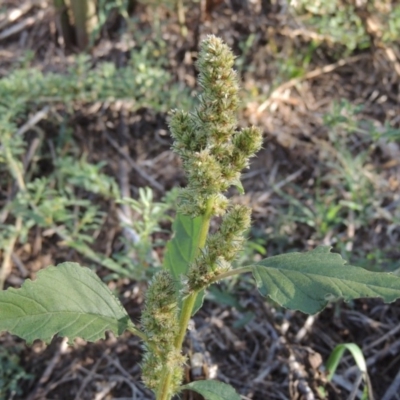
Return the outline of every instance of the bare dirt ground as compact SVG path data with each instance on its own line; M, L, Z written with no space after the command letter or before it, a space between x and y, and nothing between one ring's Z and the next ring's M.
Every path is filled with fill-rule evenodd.
M186 23L189 28L188 36L183 38L173 13L160 11L163 22L159 32L166 44L170 69L176 81L194 90L196 73L194 65L199 40L211 32L223 38L243 61L241 72L245 93L257 93L246 98L239 120L242 125L255 124L261 126L265 135L265 146L244 176L245 202L253 207L253 216L257 232L271 232L277 229L277 220L283 220L276 235L263 243L269 256L285 250L307 250L319 244L331 244L329 237L316 240L314 229L307 224L284 222L282 199L273 189L293 182L307 193L314 193L317 181L327 172L326 154L333 150L328 141L328 129L323 122L323 116L335 100L345 99L364 106L362 113L379 127L386 121L398 129L400 104L398 61L388 58L387 49L377 46L337 59L330 43L321 43L319 51L314 53L306 75L276 84L278 55L282 60L307 47L310 41L307 30L300 32L295 20L279 6L261 9L261 2L233 2L224 1L202 17L196 4L187 10ZM221 291L230 288L238 306L217 303L210 298L194 319L195 328L188 337L186 348L189 356L201 352L204 356L204 376L210 375L233 385L245 399L317 399L319 387L323 387L329 399L361 398L358 390L351 398L359 374L350 355L345 357L333 382L328 383L321 367L337 343L355 342L363 349L376 399L393 400L400 398L400 301L387 305L378 300L361 300L348 304L333 304L315 317L284 310L261 297L248 278L233 285L220 285ZM139 339L127 334L119 338L108 335L107 339L96 344L77 342L70 348L62 338L55 338L49 346L37 342L27 348L18 338L3 333L0 337L1 346L22 348L21 365L35 377L22 385L23 395L17 398L33 400L46 399L152 399L140 380L141 345ZM135 188L152 184L147 175L159 184L152 186L158 198L172 187L185 184L176 156L170 150L171 141L167 131L167 115L143 108L137 112L121 112L121 103L96 106L78 103L70 116L69 125L73 130L73 137L92 162L107 160L106 172L117 177L120 154L110 143L106 135L116 135L121 123L129 133L126 138L130 157L145 173L145 178L133 171L129 174L130 185ZM25 21L20 30L6 34L4 29L0 31L0 76L5 77L29 49L33 54L32 65L44 71L64 72L74 55L61 47L52 10L44 0L29 8L28 2L5 1L3 7L28 7L20 22ZM350 222L340 227L337 233L345 240L351 237L353 248L363 255L378 247L394 263L399 262L399 226L389 229L388 220L376 218L370 225L354 230ZM41 267L67 260L86 262L75 252L59 245L56 237L45 236L38 229L32 233L28 244L16 246L15 252L32 278ZM385 193L386 205L397 201L400 188L400 154L398 145L389 149L383 145L375 148L370 169L379 171L379 179L390 184ZM94 64L105 59L123 66L129 56L129 48L116 32L125 25L122 19L108 20L101 37L90 52ZM121 278L113 283L132 318L139 320L145 284ZM110 216L95 245L99 252L111 247L120 230L113 207L104 205ZM135 9L137 28L149 39L154 36L150 7L140 5ZM55 132L55 121L44 120L37 123L49 140ZM22 283L20 270L15 264L8 286ZM251 36L253 40L244 53L243 43ZM41 165L38 174L46 174L46 165ZM188 368L187 379L194 379L193 372ZM59 105L59 113L67 112Z

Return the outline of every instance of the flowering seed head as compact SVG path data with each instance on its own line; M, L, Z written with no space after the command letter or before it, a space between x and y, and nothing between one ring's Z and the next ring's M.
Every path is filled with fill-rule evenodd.
M154 275L146 295L145 305L141 320L143 329L147 335L148 340L145 346L145 352L142 363L142 374L143 380L147 387L155 391L158 386L163 368L167 365L172 372L173 378L169 389L171 396L177 391L182 381L184 359L174 346L174 341L179 330L176 286L171 275L168 271L163 270Z
M215 36L211 35L202 42L197 63L199 74L199 82L202 92L198 97L199 103L195 111L191 113L175 110L171 112L170 129L174 139L173 150L179 154L183 161L183 166L188 178L188 185L182 192L180 198L179 212L194 217L204 213L206 202L214 197L218 198L217 203L212 211L217 215L222 215L225 211L227 205L225 199L218 197L232 185L236 185L240 178L240 171L248 165L248 158L254 155L261 145L261 132L255 128L245 129L239 132L235 131L237 123L236 114L239 102L238 92L239 88L238 79L236 73L232 68L234 64L234 57L228 46Z

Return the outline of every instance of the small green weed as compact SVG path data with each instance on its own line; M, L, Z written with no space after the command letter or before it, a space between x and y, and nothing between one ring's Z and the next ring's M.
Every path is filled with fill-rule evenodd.
M318 2L311 2L307 0L295 1L293 8L294 13L311 29L315 29L317 33L326 38L326 40L332 44L338 44L346 48L349 54L357 48L361 49L370 47L370 41L359 16L355 13L354 6L346 3L340 0L331 1L327 0L323 0Z
M173 220L168 215L168 211L173 210L173 205L177 197L177 191L172 191L166 195L162 202L155 202L153 196L153 191L149 188L139 188L139 199L135 200L131 198L124 198L118 202L129 207L135 213L131 220L128 219L120 212L121 224L124 230L124 236L122 240L124 247L124 251L114 254L113 257L116 261L123 269L123 274L129 277L133 277L138 280L147 280L154 274L161 265L158 255L155 254L154 247L164 247L165 243L161 241L154 241L152 237L157 233L164 232L161 228L161 223ZM119 274L112 274L108 278L115 278Z
M316 32L320 37L320 41L323 40L329 45L338 45L345 49L344 55L352 53L356 49L361 50L370 47L372 43L365 24L361 16L363 14L367 17L369 13L373 18L375 34L378 39L387 44L395 43L399 40L400 34L400 6L391 2L371 1L365 4L365 9L363 9L364 4L355 4L339 0L330 1L326 0L315 2L307 0L297 0L291 4L293 12L305 29L309 29ZM356 7L358 7L360 12L357 12ZM338 55L344 53L339 51Z
M8 400L12 399L16 396L20 396L22 393L21 385L23 381L28 381L33 379L32 375L27 373L21 366L20 357L20 349L16 347L12 348L0 347L0 400Z

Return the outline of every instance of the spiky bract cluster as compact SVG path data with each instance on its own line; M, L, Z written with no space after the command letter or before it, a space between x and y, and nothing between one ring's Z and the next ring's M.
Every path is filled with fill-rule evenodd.
M191 266L188 273L188 291L198 291L210 284L210 281L222 273L228 271L231 267L231 263L241 249L244 241L244 233L250 226L250 217L251 211L248 207L240 205L236 205L229 208L227 212L224 216L220 227L217 233L208 237L204 248Z
M145 305L141 320L143 329L148 337L145 347L145 353L142 365L142 374L143 380L147 387L156 391L164 368L172 372L172 382L170 386L171 396L176 392L182 381L183 371L182 366L185 359L174 346L174 341L179 330L176 286L169 271L160 271L154 276L147 292Z
M188 185L182 192L179 212L194 217L205 213L208 200L212 200L213 208L212 215L223 215L228 206L228 201L222 194L232 185L239 185L240 171L248 165L248 160L262 145L262 136L260 131L253 127L244 129L239 132L235 131L237 123L235 115L239 101L238 92L239 88L237 76L233 69L234 59L232 52L219 38L210 35L202 43L197 66L199 70L199 82L203 92L199 97L199 105L193 113L187 113L183 111L173 111L170 126L171 133L175 140L173 148L182 158L185 171L188 177Z

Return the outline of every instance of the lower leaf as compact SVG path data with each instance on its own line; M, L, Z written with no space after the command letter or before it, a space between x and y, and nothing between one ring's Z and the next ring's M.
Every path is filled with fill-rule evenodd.
M268 296L282 306L294 310L299 310L305 313L313 314L322 310L328 302L342 298L346 301L358 298L379 297L388 303L400 298L400 277L389 273L371 272L362 268L344 264L346 263L339 254L331 253L329 246L320 246L313 250L305 253L292 253L271 257L263 260L252 266L254 275L261 294Z
M105 331L111 331L116 335L121 335L127 328L134 327L128 315L120 302L94 272L75 263L67 262L55 267L50 267L39 271L36 281L26 280L20 289L11 288L0 292L0 331L7 331L24 339L29 343L38 338L48 343L55 334L69 338L70 343L78 337L88 341L95 341L104 337Z
M182 390L191 390L196 392L200 394L207 400L240 400L241 398L232 386L218 381L212 380L203 380L201 381L195 381L181 387Z

